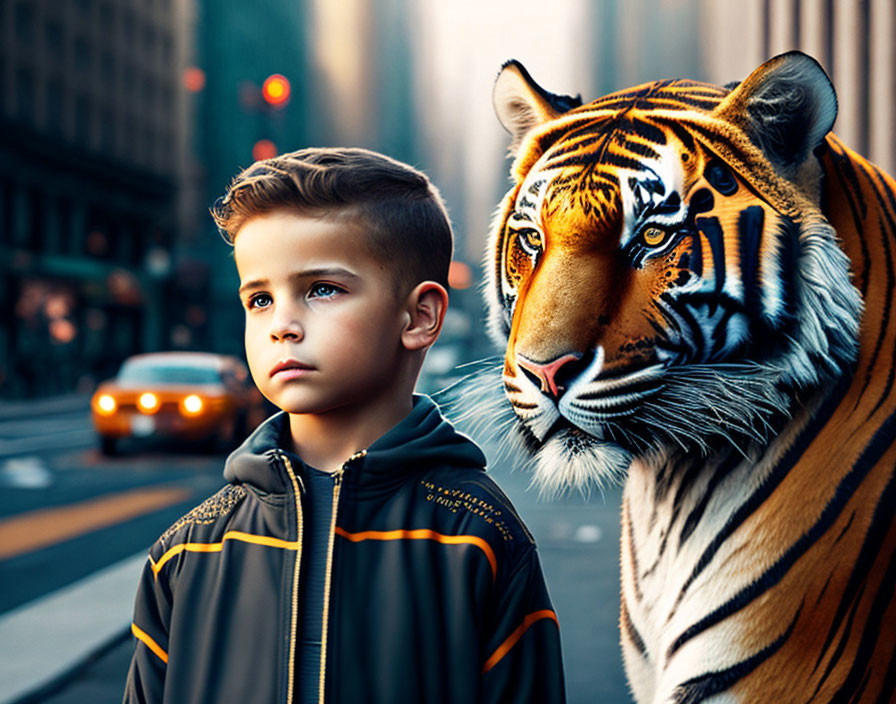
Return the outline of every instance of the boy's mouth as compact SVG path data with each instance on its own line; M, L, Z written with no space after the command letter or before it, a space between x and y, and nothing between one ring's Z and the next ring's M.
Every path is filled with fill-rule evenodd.
M287 359L277 363L270 373L271 377L282 373L285 375L288 371L290 376L300 375L303 372L309 371L313 369L310 365L291 359Z

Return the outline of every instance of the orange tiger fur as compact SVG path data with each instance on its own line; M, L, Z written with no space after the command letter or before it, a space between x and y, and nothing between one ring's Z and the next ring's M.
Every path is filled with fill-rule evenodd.
M497 215L492 233L489 296L492 332L506 347L502 378L524 445L535 452L536 479L551 491L623 474L621 637L629 681L638 702L887 702L896 700L896 414L896 182L828 133L837 112L833 88L816 62L794 51L772 59L732 89L689 81L663 81L616 93L588 104L541 90L517 62L506 64L496 85L496 111L514 138L514 183Z

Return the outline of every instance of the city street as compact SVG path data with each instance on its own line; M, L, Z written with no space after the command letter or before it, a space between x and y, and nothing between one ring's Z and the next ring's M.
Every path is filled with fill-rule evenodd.
M167 526L221 484L222 455L165 452L164 448L145 446L121 457L102 458L89 420L86 397L74 397L39 403L0 406L0 623L0 661L37 659L35 681L0 684L0 702L44 702L59 704L119 702L132 646L128 618L144 550ZM538 541L549 587L561 625L570 704L598 701L614 704L630 701L620 659L617 634L618 582L618 489L586 500L577 495L550 502L541 500L528 488L528 475L502 464L492 467L492 474L510 496ZM75 613L85 633L66 634L66 624L51 623L60 632L43 634L49 643L39 652L28 651L30 638L15 639L16 629L35 631L53 610ZM47 656L54 647L68 651Z

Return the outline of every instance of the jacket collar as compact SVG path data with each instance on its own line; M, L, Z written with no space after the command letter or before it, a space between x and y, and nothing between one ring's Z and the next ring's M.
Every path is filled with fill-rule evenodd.
M395 482L405 479L407 475L438 466L484 469L486 461L480 449L445 420L435 403L428 396L414 395L412 412L372 444L363 458L352 463L351 472L352 482L363 488L383 488ZM267 493L278 494L286 493L291 483L279 458L279 452L287 455L297 471L303 471L305 466L301 459L283 448L288 447L289 415L282 411L265 420L228 458L225 465L224 476L228 482L250 484Z

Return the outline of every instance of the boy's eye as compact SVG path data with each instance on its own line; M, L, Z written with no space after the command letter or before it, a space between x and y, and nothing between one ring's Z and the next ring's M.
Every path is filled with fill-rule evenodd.
M264 308L269 306L272 302L270 295L265 293L257 293L250 296L247 302L247 307L251 309L256 308Z
M309 289L309 297L316 298L330 298L345 291L341 288L330 283L316 283Z

